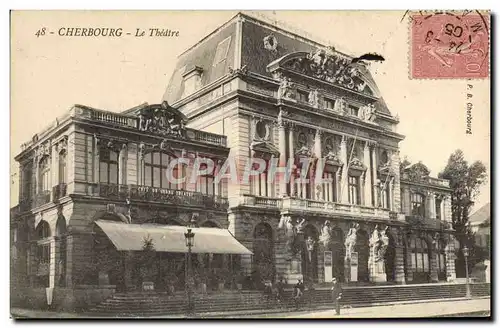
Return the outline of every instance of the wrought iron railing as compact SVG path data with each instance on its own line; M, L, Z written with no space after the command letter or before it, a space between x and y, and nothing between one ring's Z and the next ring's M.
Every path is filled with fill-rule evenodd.
M107 184L98 184L98 193L100 197L123 200L134 200L150 202L159 202L176 205L196 206L211 209L218 209L225 210L228 206L228 202L227 198L216 195L206 195L198 192L172 189L161 188L146 186L129 185Z
M427 228L439 230L447 230L452 229L452 226L450 222L442 221L437 219L433 219L416 215L413 215L409 216L405 216L405 220L411 225L417 227L423 228Z
M66 183L61 183L53 187L53 199L56 200L57 200L65 196L66 196L67 188L67 187Z
M35 196L33 207L36 207L41 206L50 202L51 200L51 195L50 191L42 191Z

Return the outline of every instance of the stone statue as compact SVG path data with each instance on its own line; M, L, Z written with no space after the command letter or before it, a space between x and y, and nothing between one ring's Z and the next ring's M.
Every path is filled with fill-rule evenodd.
M374 258L374 260L378 262L379 260L379 255L378 257L380 247L381 247L380 233L378 229L378 225L376 225L371 237L369 241L369 244L372 251L371 253L373 254Z
M308 98L308 103L312 106L316 108L320 107L319 106L319 92L316 88L315 90L310 91Z
M380 260L384 260L387 249L389 245L389 238L387 234L389 227L387 227L381 231L380 236L380 243L381 241L380 247L378 253L378 259Z
M280 229L284 231L284 233L286 241L286 249L292 253L293 255L295 251L295 244L297 231L290 216L282 216L282 217L278 226L278 229Z
M357 233L359 229L359 225L358 223L354 223L350 229L346 237L345 243L346 251L346 256L351 256L349 255L353 252L356 245L357 239Z
M326 220L323 225L322 229L321 230L320 240L323 244L325 248L329 248L331 241L331 229L330 222L327 220Z
M301 221L297 223L296 228L296 232L297 234L302 233L303 233L304 225L306 220L304 219L301 220Z
M279 89L278 90L278 98L283 98L290 99L294 100L294 96L292 88L293 88L293 84L290 79L285 77L281 80Z
M312 236L308 236L308 237L305 242L308 253L309 262L311 262L312 258L312 253L314 250L314 249L316 242Z
M340 97L335 101L334 110L342 114L344 114L345 113L347 109L347 105L345 100L344 97Z

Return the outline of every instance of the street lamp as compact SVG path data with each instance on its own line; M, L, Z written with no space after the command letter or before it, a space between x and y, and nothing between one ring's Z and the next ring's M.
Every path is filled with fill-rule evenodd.
M195 222L195 218L192 217L186 233L184 234L187 248L188 248L187 269L187 282L188 304L187 313L192 314L194 310L194 304L192 298L192 262L191 260L192 248L194 245L194 238L195 234L192 232L192 228Z
M463 248L463 253L465 261L466 279L466 298L470 299L471 298L471 294L469 282L468 262L469 250L466 245Z

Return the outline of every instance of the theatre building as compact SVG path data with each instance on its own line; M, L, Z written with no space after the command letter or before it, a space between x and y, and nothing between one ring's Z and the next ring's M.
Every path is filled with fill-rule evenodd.
M106 296L116 289L127 290L141 289L143 280L154 282L155 289L184 288L187 247L184 238L187 224L194 226L193 270L198 284L252 287L247 281L275 280L282 278L291 285L302 278L309 283L321 284L335 277L348 284L372 284L453 281L455 277L455 254L451 215L451 192L448 181L430 177L428 169L421 162L402 170L400 166L399 144L405 137L397 132L398 118L391 114L365 63L352 61L353 57L333 48L243 14L239 14L178 56L176 67L159 105L143 105L118 113L77 105L46 130L33 136L16 158L20 166L20 203L11 212L12 283L20 293L36 287L52 287L73 294L84 284ZM247 183L224 180L214 184L214 177L228 159L234 161L239 176L252 158L294 163L289 181L282 176L271 182L271 164ZM192 158L208 157L217 164L213 174L200 177L195 182L172 186L165 176L172 158ZM149 241L153 244L155 269L148 275L140 268ZM174 175L186 175L190 167L172 167Z

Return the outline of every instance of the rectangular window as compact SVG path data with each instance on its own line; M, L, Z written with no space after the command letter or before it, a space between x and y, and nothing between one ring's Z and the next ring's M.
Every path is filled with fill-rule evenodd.
M359 205L360 204L359 185L359 177L355 176L350 176L348 177L349 197L349 203L351 204L355 204Z
M441 220L441 200L436 199L435 203L436 207L435 208L436 218L437 220Z
M299 90L297 91L298 97L298 101L307 103L308 101L308 93L304 91Z
M330 109L330 110L334 109L335 101L331 99L325 98L324 99L324 105L325 109Z
M418 269L417 268L416 257L416 253L412 253L411 256L411 268L414 270Z
M348 105L349 114L353 116L358 116L359 110L360 109L356 106L352 105Z

